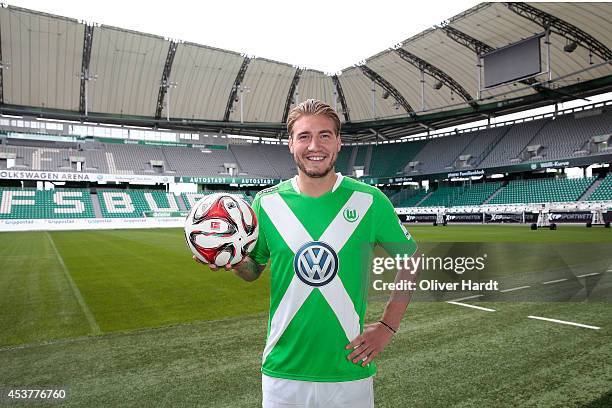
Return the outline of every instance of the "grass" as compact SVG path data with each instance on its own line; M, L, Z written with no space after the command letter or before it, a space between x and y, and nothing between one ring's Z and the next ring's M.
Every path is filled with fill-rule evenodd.
M65 388L69 394L62 406L174 406L259 407L261 398L259 366L265 339L269 286L268 274L250 285L225 272L213 272L192 262L179 229L156 230L2 233L0 242L0 391L12 388ZM612 304L608 301L554 302L473 302L496 310L494 314L440 302L413 302L397 335L378 360L379 372L375 379L376 407L517 407L612 407ZM602 243L612 243L610 230L560 226L559 231L531 231L526 227L484 226L410 227L418 242ZM529 319L528 314L601 326L599 331ZM385 304L371 301L367 320L377 320ZM8 402L0 397L0 405Z

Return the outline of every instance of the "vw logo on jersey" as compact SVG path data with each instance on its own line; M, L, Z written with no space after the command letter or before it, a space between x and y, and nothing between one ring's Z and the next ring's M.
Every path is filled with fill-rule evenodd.
M312 241L303 245L297 252L294 257L294 270L297 276L300 280L308 285L318 287L325 285L331 281L336 276L339 266L338 256L332 247L326 243L321 241Z

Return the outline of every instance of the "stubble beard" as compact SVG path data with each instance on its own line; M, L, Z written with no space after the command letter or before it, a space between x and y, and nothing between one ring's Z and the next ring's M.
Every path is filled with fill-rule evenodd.
M327 176L330 172L334 170L334 168L337 158L337 154L334 154L332 158L328 167L322 170L316 171L306 169L305 160L307 159L299 159L295 161L299 169L307 176L313 178L321 178Z

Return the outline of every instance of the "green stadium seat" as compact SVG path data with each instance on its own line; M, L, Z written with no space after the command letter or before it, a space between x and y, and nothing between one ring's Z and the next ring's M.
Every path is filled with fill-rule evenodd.
M31 188L20 189L14 188L0 188L0 219L56 219L79 218L95 218L93 206L89 190L85 189L67 189L39 190Z
M594 181L595 177L572 179L546 179L516 180L510 181L488 204L509 204L520 203L524 204L554 202L568 202L577 201L580 197Z
M252 202L252 198L248 196L245 192L238 192L234 191L232 192L226 191L205 191L207 192L191 193L181 193L181 196L187 208L187 209L191 209L196 202L206 196L215 193L226 193L230 195L239 197L250 203Z
M597 188L590 196L586 201L597 201L612 200L612 173L608 174Z
M108 218L133 218L142 217L144 211L181 211L173 194L160 191L134 190L104 189L98 189L98 197L103 217Z

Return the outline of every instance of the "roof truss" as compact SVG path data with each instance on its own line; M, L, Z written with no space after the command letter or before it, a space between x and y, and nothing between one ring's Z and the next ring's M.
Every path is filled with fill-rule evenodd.
M332 77L332 81L335 87L337 97L341 103L342 111L344 117L346 122L350 122L350 115L346 100L343 92L341 84L337 75L333 75Z
M284 108L282 120L281 122L284 123L286 122L292 102L294 102L295 94L296 89L300 79L301 73L304 71L300 68L297 68L290 86L287 96Z
M523 2L518 2L514 3L504 3L508 9L521 16L527 19L568 39L572 39L580 44L594 54L598 56L604 61L608 61L612 60L612 51L602 43L590 35L579 28L561 19L527 4Z
M89 70L94 33L94 25L90 24L85 24L84 35L82 58L82 64L80 76L80 88L79 111L81 114L85 114L86 110L86 91L87 83L90 79L89 74Z
M173 62L178 46L178 42L171 41L169 45L168 51L160 83L160 87L156 107L155 118L160 119L164 104L164 100L170 85L170 75Z
M473 97L468 93L466 89L445 72L424 60L409 52L402 48L398 48L394 50L403 60L411 64L421 70L427 73L434 78L440 81L446 85L456 93L460 95L466 102L473 101Z
M245 56L241 66L238 72L228 99L223 119L224 123L228 121L234 101L237 95L238 89L243 80L247 70L249 64L251 59L247 56Z
M373 70L365 65L360 65L359 67L364 74L370 79L380 86L392 96L397 102L401 106L405 109L407 113L413 113L414 111L412 107L399 91L385 79Z
M447 36L456 42L474 51L478 57L495 50L493 47L449 25L445 25L440 28L447 34ZM537 84L538 81L534 78L527 78L518 82L528 85L533 85L534 90L540 93L543 89L542 85Z

